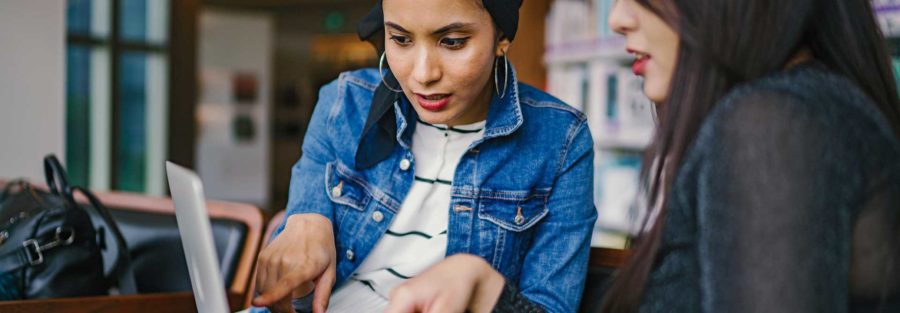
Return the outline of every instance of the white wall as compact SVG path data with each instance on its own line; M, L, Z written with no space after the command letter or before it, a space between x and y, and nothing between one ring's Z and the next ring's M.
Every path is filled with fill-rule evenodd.
M271 73L272 55L273 19L268 15L257 13L249 13L204 9L200 14L199 57L201 80L198 120L197 171L204 183L207 198L245 202L263 206L269 202L270 145ZM249 73L257 78L257 98L251 103L237 104L233 96L232 79L237 73ZM234 138L233 120L236 115L248 115L255 126L254 140L238 141Z
M42 159L45 154L54 153L63 160L65 155L65 86L65 19L66 5L64 0L1 0L0 5L0 178L27 177L37 181L43 181Z

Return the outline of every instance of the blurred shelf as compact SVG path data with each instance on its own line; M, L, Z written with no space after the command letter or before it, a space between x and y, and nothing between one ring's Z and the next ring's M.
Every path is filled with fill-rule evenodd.
M900 12L900 3L894 3L892 4L878 5L874 8L877 15L881 16L880 15L888 13L893 13Z
M900 37L900 3L896 3L894 4L889 4L877 6L874 8L885 37Z
M640 139L622 138L599 138L595 140L595 142L600 150L623 150L627 151L640 152L646 149L649 144L649 140Z
M624 249L626 247L628 240L628 235L626 234L602 229L594 228L592 235L591 242L591 247L596 248Z
M626 62L633 57L626 51L625 38L621 36L615 36L616 37L599 38L587 40L556 44L546 47L545 52L545 63L549 65L554 65L572 63L581 63L596 60L609 60L619 62Z
M603 132L601 129L602 135L594 139L596 145L599 150L620 150L640 152L646 149L649 145L652 139L652 128L648 131L636 132L619 132L609 131Z

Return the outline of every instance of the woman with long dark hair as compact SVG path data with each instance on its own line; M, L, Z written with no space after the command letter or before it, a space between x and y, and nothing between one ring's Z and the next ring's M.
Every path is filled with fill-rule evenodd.
M645 78L644 93L658 104L659 128L646 157L643 171L645 218L628 264L617 275L603 302L603 312L900 312L900 134L900 103L884 42L869 0L617 0L609 24L626 38L629 51L635 55L634 71ZM441 298L442 291L427 279L466 265L444 262L394 292L411 294L393 301L394 312L404 312ZM476 299L492 298L495 309L516 306L539 312L540 308L512 300L507 290L482 288L479 279L474 281ZM419 296L404 290L419 290Z

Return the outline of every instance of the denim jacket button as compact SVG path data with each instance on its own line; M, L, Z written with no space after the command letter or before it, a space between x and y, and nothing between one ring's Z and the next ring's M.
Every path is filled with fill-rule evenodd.
M410 160L406 159L402 159L400 162L399 167L402 171L405 171L409 169L411 165L411 164Z
M523 216L521 207L517 207L517 214L514 219L514 221L516 225L520 225L524 224L525 220L524 216Z
M343 183L341 180L338 185L332 188L331 192L332 196L332 197L337 198L341 197L342 193Z
M346 258L351 261L354 259L354 253L353 251L348 249L346 252Z
M372 219L377 223L382 221L384 217L383 215L384 214L379 211L375 211L372 215Z

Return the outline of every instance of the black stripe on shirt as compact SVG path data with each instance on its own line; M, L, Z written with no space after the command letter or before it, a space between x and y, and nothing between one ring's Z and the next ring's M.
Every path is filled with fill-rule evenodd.
M376 292L373 281L369 280L356 280L361 283L367 287L374 292Z
M387 230L386 234L389 235L397 237L412 236L418 236L423 237L427 239L431 239L432 237L433 236L417 231L412 231L404 233L397 233L390 230Z
M415 180L421 182L423 182L431 184L435 184L435 183L447 185L452 186L452 182L450 181L439 179L429 179L417 176L415 176Z
M477 133L481 131L483 129L470 130L462 129L451 127L448 128L431 124L423 121L417 117L417 122L424 125L444 131L451 131L459 133L466 134Z
M399 273L393 269L391 268L387 268L386 271L399 278L404 279L409 279L413 277L406 276Z
M398 233L388 229L386 233L388 235L394 236L395 237L416 236L422 237L427 239L431 239L434 237L432 236L427 234L419 231L411 231L403 233ZM447 234L447 230L445 230L437 234L437 236L443 235Z

